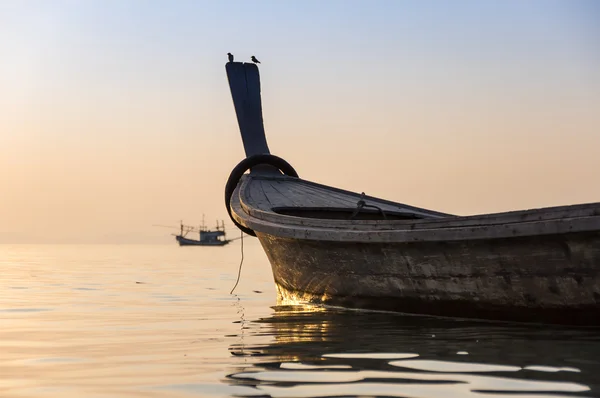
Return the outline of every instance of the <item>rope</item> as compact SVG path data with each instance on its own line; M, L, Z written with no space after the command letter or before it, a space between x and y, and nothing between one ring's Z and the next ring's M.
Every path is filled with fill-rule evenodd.
M241 235L240 237L241 243L241 259L238 272L237 278L236 282L234 286L230 292L230 294L234 294L233 293L238 284L240 280L241 273L243 261L244 260L243 241L243 236L244 232L242 231L240 231Z
M356 208L349 218L349 219L353 219L357 216L361 209L365 208L373 208L378 210L381 214L385 221L386 219L387 221L387 216L384 210L378 206L367 204L366 203L364 199L366 195L362 192Z
M257 154L246 158L239 163L232 171L227 181L225 188L225 203L226 209L234 225L249 235L256 236L255 232L251 229L240 224L233 217L231 211L231 198L240 180L247 171L258 165L267 165L275 167L285 175L298 178L298 174L292 166L283 159L270 154Z

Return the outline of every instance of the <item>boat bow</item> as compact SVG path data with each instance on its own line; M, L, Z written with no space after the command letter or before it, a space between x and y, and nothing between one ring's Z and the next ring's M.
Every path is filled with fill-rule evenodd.
M343 190L301 179L291 165L270 153L264 133L258 67L252 64L228 63L227 70L233 100L247 158L235 167L226 185L225 198L227 210L235 224L245 232L257 236L270 261L280 298L351 307L458 317L600 326L600 203L594 203L469 216L456 216Z

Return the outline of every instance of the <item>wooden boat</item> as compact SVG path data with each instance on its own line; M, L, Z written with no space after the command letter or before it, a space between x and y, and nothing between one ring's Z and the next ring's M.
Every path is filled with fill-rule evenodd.
M234 223L245 232L258 237L269 259L280 298L348 307L433 315L500 320L600 326L600 203L595 203L461 217L359 194L303 180L285 160L270 154L263 128L259 73L256 65L231 62L225 66L247 158L235 167L226 185L225 198L227 209Z
M219 226L218 222L215 230L211 230L207 229L204 223L198 228L192 227L194 226L184 225L181 221L180 226L180 233L175 235L176 240L180 246L224 246L232 241L227 239L226 238L224 223ZM199 235L199 239L193 239L186 237L189 232L197 232Z

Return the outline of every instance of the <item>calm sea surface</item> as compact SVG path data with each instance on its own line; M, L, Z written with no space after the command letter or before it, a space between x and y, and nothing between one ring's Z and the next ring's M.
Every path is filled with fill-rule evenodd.
M0 398L10 397L326 397L353 396L424 397L600 397L600 331L529 325L491 323L307 307L278 304L268 262L256 239L246 238L241 282L233 296L228 293L234 284L240 258L239 240L224 248L182 247L167 245L0 245Z

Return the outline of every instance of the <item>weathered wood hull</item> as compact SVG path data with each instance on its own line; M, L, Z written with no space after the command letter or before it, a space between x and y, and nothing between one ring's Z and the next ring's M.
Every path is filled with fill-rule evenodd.
M597 290L600 264L600 232L592 232L515 238L446 242L388 243L356 243L328 242L283 238L258 233L258 237L271 263L274 277L280 295L287 299L340 306L443 316L580 325L600 325L600 294Z
M349 307L443 316L500 320L600 326L600 203L539 209L464 217L453 216L335 189L296 178L250 174L238 185L231 202L232 215L241 224L255 231L271 263L275 282L282 297L292 300ZM344 200L348 212L352 211L352 201L360 198L387 212L388 218L372 213L366 215L369 219L338 218ZM404 215L396 219L388 216L394 214ZM327 202L335 206L326 208Z

